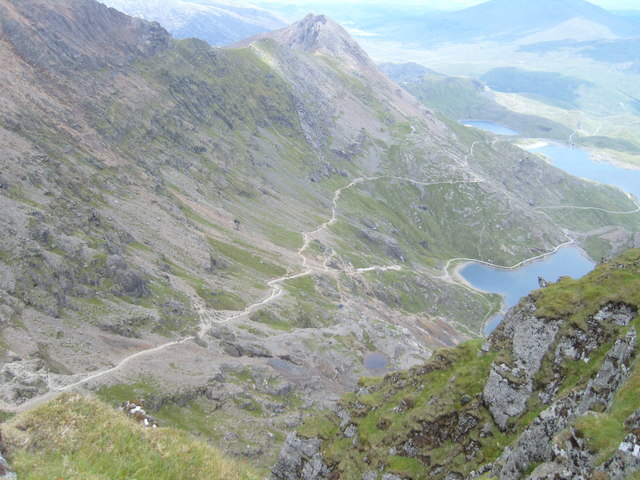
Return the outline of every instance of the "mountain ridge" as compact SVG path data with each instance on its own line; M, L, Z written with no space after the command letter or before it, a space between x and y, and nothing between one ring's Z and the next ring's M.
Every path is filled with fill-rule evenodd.
M507 266L543 254L570 240L578 242L608 225L621 235L638 229L636 217L606 213L636 208L622 192L570 177L535 156L422 108L381 73L330 56L293 49L272 39L259 40L244 48L217 49L197 39L173 40L158 25L132 19L91 0L0 2L12 14L21 35L2 29L0 115L0 137L6 147L0 161L0 220L8 227L0 232L0 293L1 333L0 404L6 411L29 407L63 389L93 392L113 405L143 396L159 421L203 436L264 468L270 465L285 435L308 412L331 404L369 371L362 359L373 351L385 356L389 372L419 364L437 347L451 346L477 333L499 300L459 285L444 268L454 258L474 258ZM96 19L84 16L94 10L115 37L112 44L84 42ZM538 206L579 206L572 215ZM32 49L12 48L23 37L30 38Z

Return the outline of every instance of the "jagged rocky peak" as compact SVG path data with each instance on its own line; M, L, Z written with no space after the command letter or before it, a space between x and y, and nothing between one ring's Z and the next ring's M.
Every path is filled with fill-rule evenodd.
M264 38L270 38L281 44L297 50L341 58L353 67L374 67L373 63L367 54L349 34L344 28L324 15L318 15L310 13L302 19L285 28L252 37L242 42L245 45Z
M307 14L303 19L280 31L282 43L294 48L310 52L319 52L340 57L351 56L363 62L370 60L367 55L342 27L324 15Z
M63 72L69 69L86 69L103 68L108 65L118 65L125 64L140 56L149 56L168 47L171 36L156 23L151 23L125 15L96 1L29 0L14 2L7 0L0 0L0 39L6 41L24 61L38 67L52 69Z
M324 15L318 15L310 13L302 19L282 29L264 33L248 38L231 46L233 48L245 47L266 39L270 39L287 48L305 53L338 59L338 64L356 76L366 79L369 85L379 91L384 98L393 98L393 108L407 115L417 116L421 114L417 101L397 84L390 80L382 70L373 62L369 56L342 26Z

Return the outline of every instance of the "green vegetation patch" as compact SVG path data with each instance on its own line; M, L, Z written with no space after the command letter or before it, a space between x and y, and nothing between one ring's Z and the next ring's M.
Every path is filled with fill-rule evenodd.
M412 82L406 85L407 90L428 106L439 110L452 119L473 119L493 121L502 125L508 126L518 131L521 135L531 137L541 137L565 140L570 136L571 132L568 128L558 123L539 116L520 114L512 111L499 104L487 95L484 85L475 79L450 77L432 74L425 76L418 81Z
M94 398L74 394L64 395L49 403L15 417L2 426L9 449L9 460L21 479L92 479L99 480L147 478L172 480L176 479L213 480L253 479L258 478L250 469L238 462L224 458L217 450L205 443L197 441L183 432L164 428L152 429L146 428L126 416Z
M589 316L595 313L599 307L608 303L625 303L633 305L640 305L640 249L633 249L616 258L602 263L592 272L580 279L575 280L569 277L563 277L557 282L542 290L538 290L533 294L538 309L536 315L550 319L570 317L572 322L583 324Z
M590 82L578 78L565 76L555 72L533 71L524 70L510 67L492 69L481 77L484 82L494 90L502 92L531 94L558 102L570 106L577 106L578 91L580 87L585 85L590 86Z
M272 263L257 255L253 252L243 248L211 238L209 238L209 242L215 251L227 258L268 278L276 278L285 275L286 271L283 267Z

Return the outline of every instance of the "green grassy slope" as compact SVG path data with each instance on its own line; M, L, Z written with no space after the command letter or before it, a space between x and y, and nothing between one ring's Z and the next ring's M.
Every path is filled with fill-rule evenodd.
M165 480L251 480L259 477L243 463L226 458L208 444L197 440L180 431L164 428L150 429L94 398L69 393L29 412L21 414L0 425L8 451L8 458L20 479L79 479L107 480L131 478Z
M450 77L439 75L426 75L419 80L407 83L404 87L426 105L440 111L450 118L459 120L466 119L477 119L491 121L508 126L518 131L520 135L534 138L539 137L555 139L565 141L571 134L570 129L558 123L539 116L522 114L511 111L498 103L494 100L491 92L480 82L474 79L458 77Z

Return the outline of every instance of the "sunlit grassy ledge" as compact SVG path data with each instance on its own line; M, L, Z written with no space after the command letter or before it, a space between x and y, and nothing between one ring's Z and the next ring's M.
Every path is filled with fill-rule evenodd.
M209 480L247 480L259 478L245 464L225 458L211 446L195 439L183 432L165 428L151 429L142 426L121 412L94 398L75 394L65 394L31 411L20 414L1 425L8 452L8 459L21 480L36 479L94 480L135 479L174 480L178 479Z

